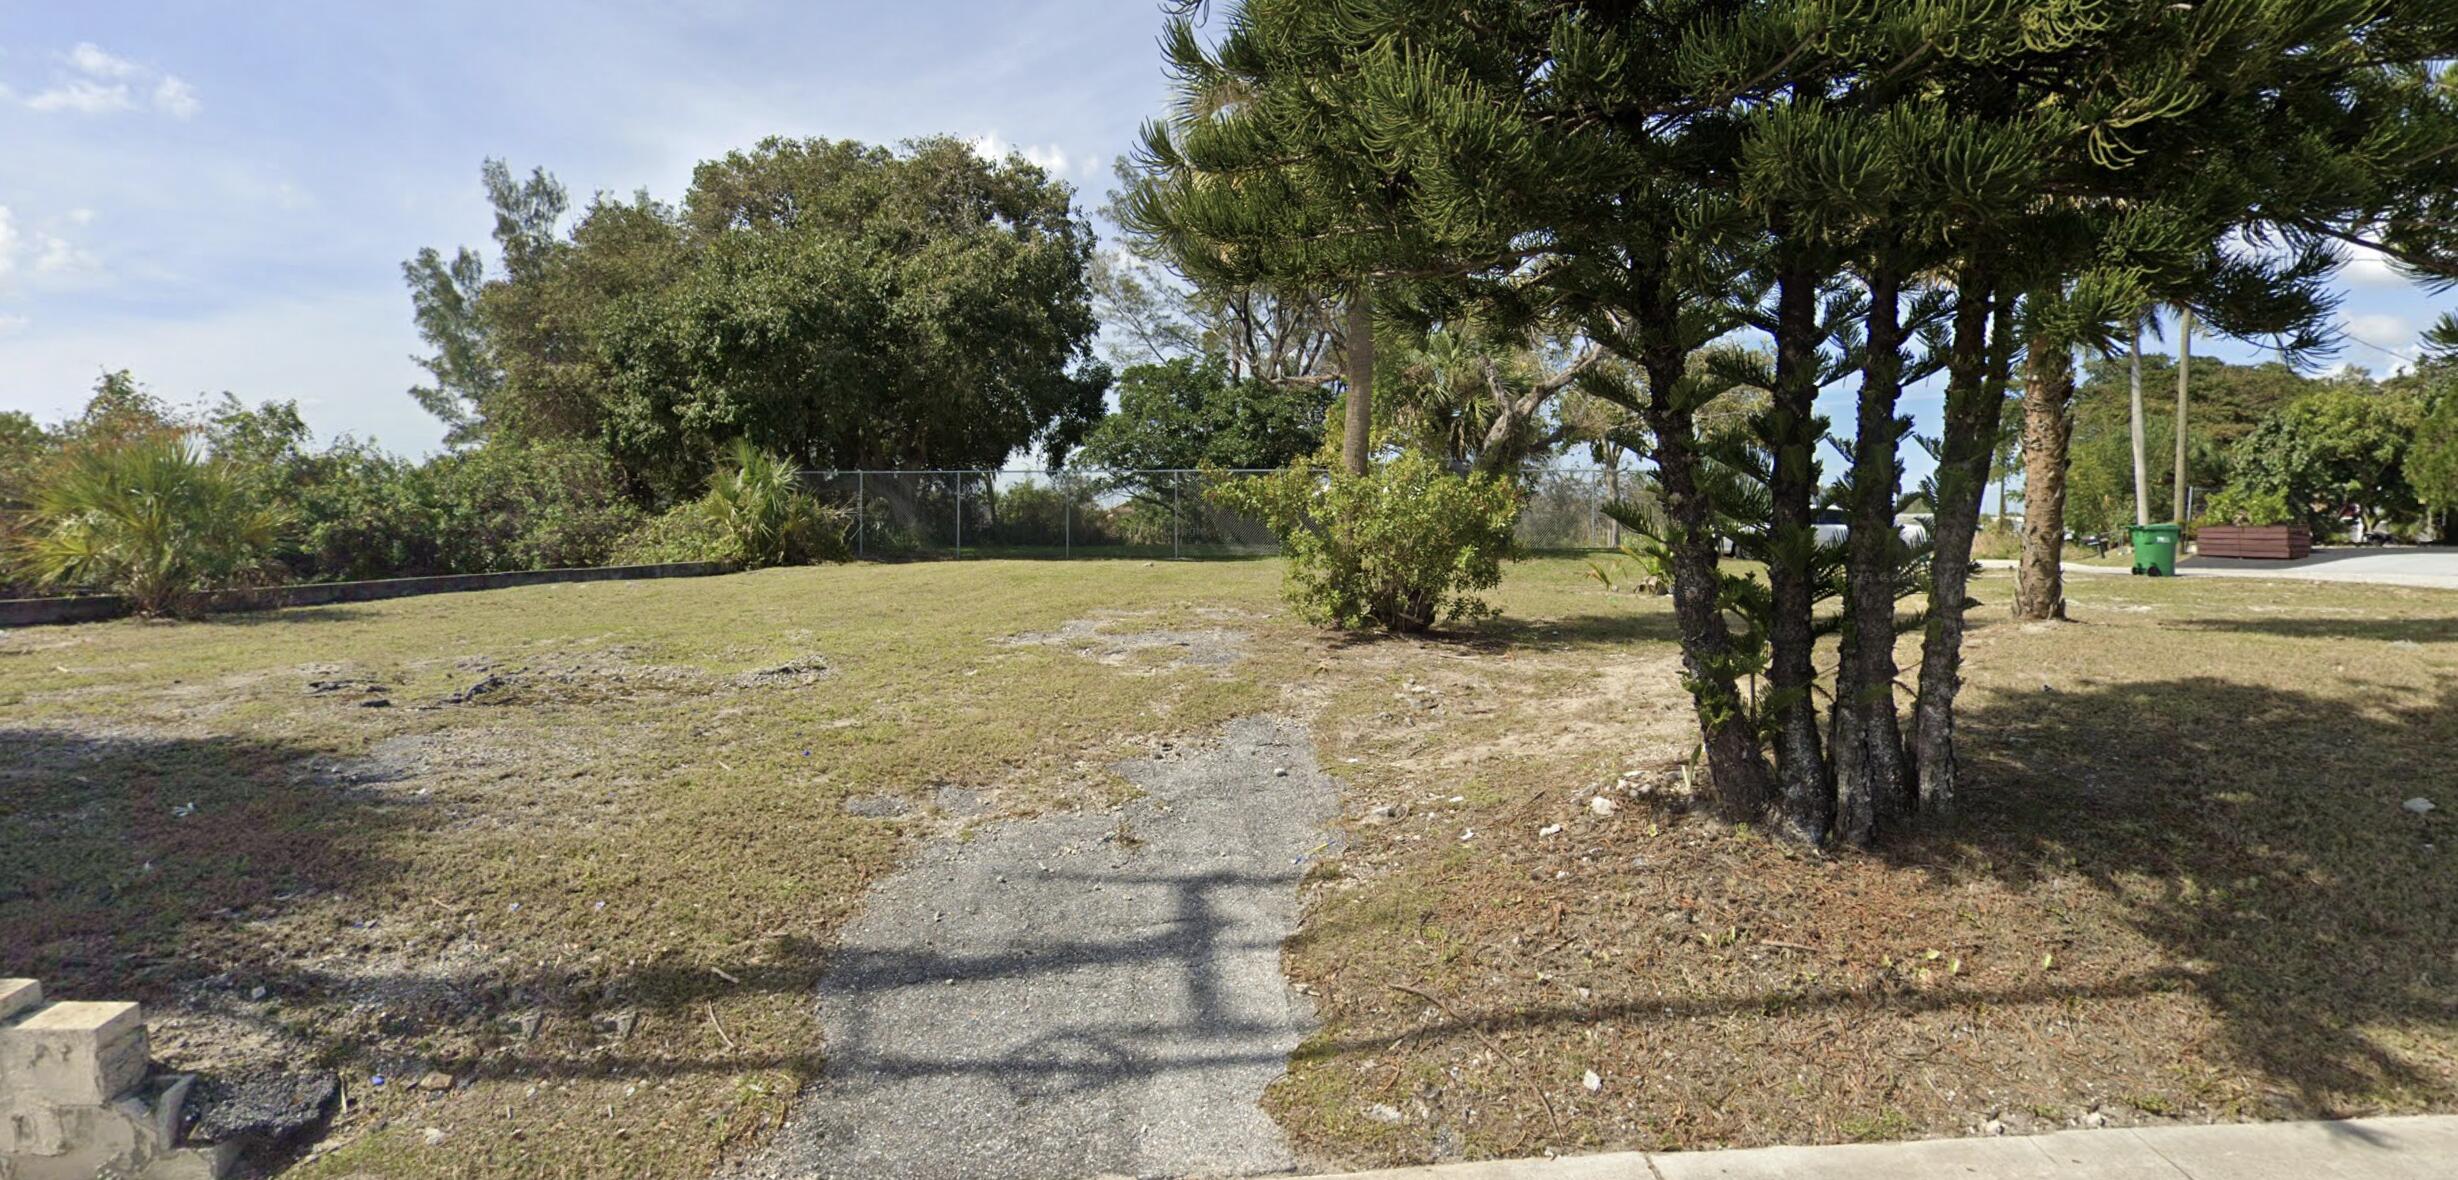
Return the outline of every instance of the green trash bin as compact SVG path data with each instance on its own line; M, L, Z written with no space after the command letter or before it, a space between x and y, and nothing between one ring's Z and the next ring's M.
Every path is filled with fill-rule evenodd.
M2129 531L2133 555L2132 572L2137 575L2172 576L2176 574L2176 562L2181 540L2181 526L2173 523L2132 526Z

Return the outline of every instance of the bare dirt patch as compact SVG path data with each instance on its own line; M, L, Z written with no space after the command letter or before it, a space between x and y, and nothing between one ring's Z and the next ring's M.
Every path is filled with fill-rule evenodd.
M1108 666L1134 665L1154 671L1184 667L1225 668L1246 656L1252 637L1248 632L1225 626L1131 629L1134 621L1152 617L1147 613L1106 613L1068 621L1054 630L1018 634L1002 641L1012 645L1042 645L1062 648ZM1254 618L1243 611L1206 611L1197 615L1223 619Z

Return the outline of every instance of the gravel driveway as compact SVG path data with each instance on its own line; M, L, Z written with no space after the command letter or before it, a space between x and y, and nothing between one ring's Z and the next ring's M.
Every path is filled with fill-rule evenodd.
M1303 729L1283 721L1246 718L1210 744L1116 767L1148 794L1114 813L1068 814L987 825L967 840L940 843L880 886L846 934L818 998L830 1053L825 1071L751 1175L769 1177L1054 1180L1105 1176L1247 1175L1291 1170L1295 1163L1278 1129L1256 1103L1312 1023L1311 1003L1288 987L1280 968L1281 945L1296 929L1299 880L1335 812L1335 789L1314 764Z

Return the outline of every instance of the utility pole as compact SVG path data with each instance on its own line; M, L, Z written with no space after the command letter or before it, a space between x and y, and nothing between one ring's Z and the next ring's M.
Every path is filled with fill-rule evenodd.
M2186 519L2187 475L2187 435L2190 339L2193 328L2193 313L2189 307L2180 307L2177 386L2174 432L2175 436L2172 508L2172 520L2181 525Z
M2149 525L2147 458L2142 380L2142 324L2138 317L2134 323L2129 350L2130 382L2130 419L2133 482L2136 523L2140 527Z

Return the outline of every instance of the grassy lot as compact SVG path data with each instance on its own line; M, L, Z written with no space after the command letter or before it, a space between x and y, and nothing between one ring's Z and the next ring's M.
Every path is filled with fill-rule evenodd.
M1278 569L1262 563L933 563L790 570L714 579L543 587L178 624L129 623L14 631L0 644L0 963L64 996L143 999L155 1012L160 1055L189 1066L288 1057L342 1066L354 1111L341 1149L309 1174L688 1175L761 1133L820 1060L808 1007L825 945L866 882L890 868L915 835L953 825L938 806L942 786L981 793L991 813L1101 800L1126 786L1104 768L1156 736L1195 733L1276 703L1303 644L1261 643L1233 670L1169 666L1167 648L1101 650L1099 641L1000 642L1115 611L1149 627L1266 631ZM455 1079L441 1096L412 1091L431 1071Z
M0 633L0 972L38 975L60 996L146 1000L162 1057L184 1066L318 1060L342 1070L352 1110L308 1175L689 1175L758 1141L822 1060L809 1000L837 924L917 840L997 816L1118 799L1114 760L1264 710L1304 717L1346 793L1347 849L1315 874L1289 968L1317 992L1326 1022L1268 1105L1318 1160L1357 1163L1605 1146L1696 1146L1965 1132L1993 1115L2016 1129L2082 1119L2221 1118L2458 1108L2458 883L2449 810L2418 820L2397 805L2417 793L2458 809L2458 595L2417 590L2208 580L2071 583L2074 624L1997 623L2008 580L1983 578L1964 733L1977 789L1955 824L1875 855L1820 859L1686 816L1679 791L1690 732L1663 600L1606 592L1558 556L1515 568L1497 622L1433 641L1326 638L1285 615L1273 561L970 562L802 569L702 580L541 587L180 624L118 623Z

